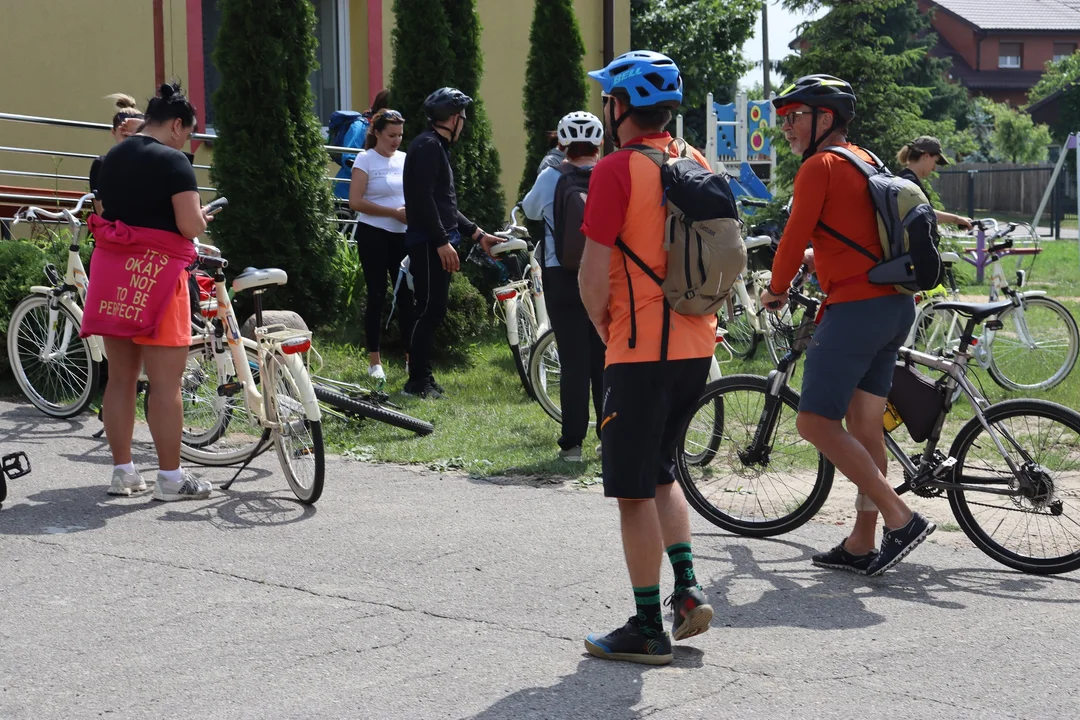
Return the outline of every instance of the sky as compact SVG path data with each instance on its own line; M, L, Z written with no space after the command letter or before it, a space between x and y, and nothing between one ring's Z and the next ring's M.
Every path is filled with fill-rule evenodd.
M769 44L770 59L774 61L782 58L791 53L787 45L796 37L798 24L823 15L824 11L813 13L793 12L784 9L778 0L768 0ZM759 62L763 56L760 16L754 30L754 35L744 46L743 51L749 62ZM748 88L763 80L761 67L755 67L746 75L739 80L740 88ZM773 73L773 91L782 79Z

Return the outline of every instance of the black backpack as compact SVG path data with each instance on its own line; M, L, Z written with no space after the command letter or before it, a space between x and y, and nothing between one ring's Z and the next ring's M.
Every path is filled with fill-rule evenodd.
M592 167L579 167L569 163L563 163L556 168L560 175L555 187L553 209L553 227L549 226L554 242L554 253L562 267L572 270L579 268L585 244L585 236L581 231L587 194L592 171Z

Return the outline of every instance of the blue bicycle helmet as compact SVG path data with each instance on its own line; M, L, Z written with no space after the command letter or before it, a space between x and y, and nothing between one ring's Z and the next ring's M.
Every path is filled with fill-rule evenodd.
M663 107L674 108L683 101L683 84L680 71L673 60L660 53L649 51L630 51L616 58L605 68L587 73L590 77L600 82L603 92L608 95L618 94L624 97L632 108Z

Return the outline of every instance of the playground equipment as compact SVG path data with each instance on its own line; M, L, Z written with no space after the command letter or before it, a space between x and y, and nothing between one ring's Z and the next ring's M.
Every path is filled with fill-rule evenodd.
M771 200L773 195L752 168L756 165L768 165L768 180L773 178L776 161L776 151L769 137L768 129L774 126L775 114L770 100L748 101L746 93L740 92L736 97L736 102L723 105L716 104L711 93L707 96L707 124L706 155L716 172L724 171L732 176L730 183L737 197L753 197ZM738 166L738 172L732 172L727 165Z
M1080 144L1078 140L1080 133L1071 133L1068 137L1064 148L1061 152L1031 225L1037 230L1042 215L1049 201L1057 179L1068 155L1070 150L1076 150L1077 168L1080 168ZM1078 219L1080 219L1080 171L1077 171L1077 185L1078 193L1077 200ZM1078 233L1078 251L1080 251L1080 233Z

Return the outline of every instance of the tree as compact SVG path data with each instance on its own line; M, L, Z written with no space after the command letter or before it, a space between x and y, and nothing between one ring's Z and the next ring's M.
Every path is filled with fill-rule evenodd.
M523 104L524 120L527 141L525 166L517 197L523 197L532 186L536 178L536 169L548 149L547 133L555 129L559 120L568 113L585 109L587 96L586 75L582 60L585 50L572 0L536 0L530 34L530 49L527 62Z
M451 84L452 72L447 60L451 52L450 38L452 33L442 0L394 0L393 11L396 22L391 38L394 60L390 83L392 105L406 117L405 132L405 144L428 127L422 103L430 93L439 88Z
M706 101L708 93L714 93L714 102L725 103L733 101L736 83L749 67L742 54L741 47L752 34L755 21L762 5L762 0L631 0L631 44L634 49L649 50L664 53L673 59L682 73L684 84L684 95L681 112L684 116L684 133L691 144L703 147L705 143Z
M453 81L449 83L475 99L468 112L469 120L459 141L451 154L457 185L460 210L468 217L489 232L500 226L505 221L506 205L505 196L501 183L501 164L499 154L492 137L492 129L483 101L479 96L483 67L481 52L481 30L475 0L443 0L449 25L453 29L450 54L447 59Z
M1075 53L1059 61L1047 63L1045 72L1039 81L1028 94L1030 103L1033 104L1060 90L1062 94L1058 101L1058 121L1051 126L1051 131L1054 141L1063 144L1069 134L1076 131L1076 118L1080 117L1080 53Z
M1036 125L1031 116L1004 103L993 104L992 110L994 125L992 140L995 151L1000 157L1007 158L1013 163L1034 163L1046 161L1051 140L1049 129L1044 125Z
M275 266L288 269L290 283L275 292L275 302L299 313L313 326L331 322L337 314L339 287L332 265L338 237L330 221L332 206L330 188L325 179L327 160L320 123L313 112L314 100L308 78L316 66L315 12L311 3L288 0L220 0L221 24L213 60L221 73L221 84L213 97L218 138L214 143L214 161L211 177L219 192L230 199L230 207L213 222L214 238L235 268Z
M898 45L888 33L882 31L890 10L894 11L908 0L786 0L785 6L795 9L832 8L826 15L803 26L801 36L804 47L798 54L787 57L781 64L785 76L790 79L816 73L835 75L851 83L858 99L856 117L849 129L849 139L884 158L890 157L913 138L932 129L932 125L922 118L922 109L932 98L931 89L907 84L905 79L925 54L923 47ZM798 166L798 159L785 152L778 168L781 180L789 182Z

